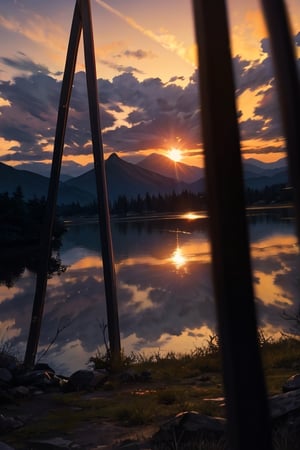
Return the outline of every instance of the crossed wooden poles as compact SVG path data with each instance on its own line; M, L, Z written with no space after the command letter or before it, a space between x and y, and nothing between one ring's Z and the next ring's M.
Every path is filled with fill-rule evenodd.
M100 236L101 240L107 314L107 322L112 366L117 366L120 358L120 339L116 283L109 211L109 207L100 119L93 33L90 0L76 0L67 53L65 68L59 104L52 165L44 223L41 236L40 263L37 274L35 294L30 328L24 362L25 366L29 367L33 366L35 361L40 333L47 285L48 262L51 255L51 245L61 166L70 100L81 33L83 29L84 48L90 121L91 129L98 204Z
M226 397L229 439L231 450L271 450L272 446L266 390L259 350L246 218L240 144L235 103L235 93L232 70L226 6L225 0L193 0L196 36L199 52L200 91L203 130L213 263L213 278L215 290L217 318L222 352L224 385ZM51 254L51 240L68 111L80 35L83 30L89 105L99 212L99 218L107 308L109 337L112 356L116 365L120 356L120 340L115 277L106 182L100 124L91 13L89 0L76 0L60 100L45 223L41 241L41 263L38 275L30 331L24 364L30 366L34 364L40 331L47 280L48 261ZM280 97L284 129L286 137L290 177L294 190L298 241L300 238L300 89L287 18L283 0L261 0L270 33Z

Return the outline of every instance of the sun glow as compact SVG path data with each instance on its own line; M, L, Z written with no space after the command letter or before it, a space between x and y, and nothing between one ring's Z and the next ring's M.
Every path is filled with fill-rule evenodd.
M207 218L207 214L203 213L204 214L200 214L193 212L190 212L183 214L182 218L189 220L194 220L202 218Z
M175 162L179 162L182 158L183 157L182 152L180 149L176 148L172 148L167 152L167 156L172 160Z
M179 269L186 264L186 259L182 252L182 249L179 247L177 247L173 253L171 258L177 270L178 269Z

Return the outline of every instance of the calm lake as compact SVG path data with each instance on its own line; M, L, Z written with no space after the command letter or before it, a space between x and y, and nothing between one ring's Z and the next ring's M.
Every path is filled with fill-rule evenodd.
M112 230L117 276L121 345L127 355L132 351L147 354L173 352L188 352L206 343L209 336L216 333L213 289L211 279L211 260L206 216L200 213L192 216L173 216L142 219L112 220ZM64 236L60 254L61 262L68 267L60 276L56 275L48 280L45 310L40 340L39 355L46 348L55 336L58 329L62 329L44 359L58 372L67 375L80 368L85 368L90 356L94 355L100 347L104 352L103 326L106 322L106 310L98 223L87 222L68 224L68 231ZM283 313L294 314L299 311L299 251L295 234L295 223L287 209L248 214L254 286L259 324L266 337L279 337L282 332L288 332L295 323L283 317ZM9 345L19 357L23 358L28 334L35 288L35 274L26 268L21 275L15 278L11 287L0 284L0 340L2 344Z

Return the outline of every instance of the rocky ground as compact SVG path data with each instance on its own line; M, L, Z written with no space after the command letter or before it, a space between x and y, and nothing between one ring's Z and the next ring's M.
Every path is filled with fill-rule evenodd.
M4 443L8 444L11 448L28 450L35 449L37 450L70 448L77 449L95 449L107 450L120 447L125 443L132 442L140 442L139 447L134 447L139 449L149 448L147 441L157 430L157 427L153 426L126 427L126 426L102 419L92 422L84 420L73 429L66 432L56 431L50 429L48 435L39 436L38 430L36 436L27 440L26 435L22 438L21 428L29 424L31 427L40 422L42 418L48 416L48 414L54 410L59 413L59 409L65 411L65 407L60 404L56 399L56 393L51 393L44 393L23 401L13 404L7 405L4 412L6 417L14 418L15 423L11 422L11 428L0 434L0 440ZM93 394L82 394L85 398L87 397L91 399L100 394L96 392ZM17 429L19 433L14 433ZM7 449L3 446L3 450ZM0 450L2 450L1 443Z
M110 450L114 449L139 450L154 449L158 450L175 449L190 449L188 442L201 439L222 442L223 446L213 447L226 450L225 437L225 419L218 417L212 417L192 411L185 411L174 417L158 417L149 424L142 424L127 426L125 421L110 420L100 415L86 416L84 409L93 408L93 404L101 399L109 401L116 395L116 391L102 388L104 384L110 381L106 370L79 370L67 378L56 376L53 370L47 365L40 365L30 371L20 368L16 360L9 355L0 355L0 450L39 450L55 449ZM270 398L270 409L277 442L284 441L290 446L276 446L281 450L297 450L300 439L300 375L295 375L287 380L282 387L283 392ZM119 387L125 394L134 388L148 389L151 382L151 374L147 372L137 373L131 370L120 374ZM67 426L69 417L76 412L79 418L72 426ZM65 401L75 395L76 402ZM224 404L224 399L220 398L215 400ZM156 388L151 383L151 389Z

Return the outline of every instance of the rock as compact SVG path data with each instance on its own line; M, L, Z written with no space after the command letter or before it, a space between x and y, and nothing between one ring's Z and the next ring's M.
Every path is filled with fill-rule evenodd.
M146 370L144 371L143 371L138 375L139 379L139 381L146 382L150 381L152 379L152 375L150 371Z
M164 443L170 445L175 442L178 444L186 443L198 440L203 438L213 440L218 440L224 436L226 420L222 418L207 416L194 411L187 411L189 412L184 412L177 415L167 423L161 426L160 430L152 438L154 442Z
M72 449L79 448L77 445L73 444L73 442L69 440L58 437L55 438L42 440L31 440L30 442L31 446L30 447L31 449L40 450L52 450L67 449L65 448Z
M14 448L2 442L0 442L0 450L15 450Z
M125 371L120 374L120 381L124 383L128 383L132 382L137 381L137 373L135 370L131 369Z
M151 380L151 372L149 371L143 371L140 373L136 372L134 369L130 369L123 372L120 375L120 381L124 383L137 382L147 382Z
M269 403L270 411L272 419L276 419L285 415L300 408L300 389L298 389L275 395L269 398Z
M36 371L45 371L49 373L55 374L55 370L50 367L47 363L36 363L33 370Z
M30 393L30 389L28 387L22 386L17 386L11 389L11 393L17 398L24 398L29 397Z
M282 388L283 392L288 392L293 390L300 389L300 373L299 373L292 376L283 384Z
M19 367L20 365L19 361L12 355L4 351L3 351L1 352L0 353L0 368L5 368L11 371L13 371Z
M14 429L22 427L25 424L19 420L12 417L7 417L2 414L0 414L0 431L1 433L5 433Z
M6 368L0 368L0 384L5 383L9 383L11 382L13 377L11 371Z
M48 372L43 370L32 370L16 376L15 379L15 383L21 385L31 385L42 388L43 387L48 386L51 384L52 378L51 373Z
M78 370L72 374L69 378L68 382L63 386L63 391L68 392L86 390L94 389L98 386L104 383L107 379L108 375L105 370Z
M94 377L91 381L90 386L94 388L104 384L108 377L108 374L106 370L98 369L100 370L93 370L93 377Z
M0 404L9 403L16 403L15 400L15 398L13 394L10 390L6 389L0 388Z
M141 445L138 441L126 440L125 440L115 447L114 450L141 450Z
M75 372L70 376L70 377L67 384L65 386L66 390L70 392L73 391L78 391L87 389L93 379L93 372L88 370L79 370Z

